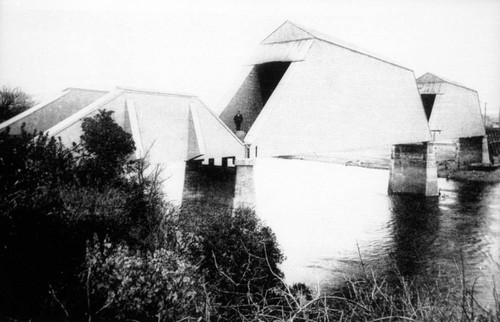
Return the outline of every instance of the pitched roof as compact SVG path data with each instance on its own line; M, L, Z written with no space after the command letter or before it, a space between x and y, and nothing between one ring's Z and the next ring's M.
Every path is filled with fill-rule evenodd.
M417 84L425 84L442 83L446 83L461 87L471 91L478 92L475 90L467 87L463 85L434 74L428 72L418 78L417 79Z
M244 152L243 144L198 97L192 95L119 87L46 131L51 135L60 136L64 144L70 144L79 140L81 133L81 123L84 118L94 115L99 109L106 109L114 112L113 117L118 124L131 134L136 144L136 157L143 157L147 151L150 162L155 163L166 163L183 161L204 155L205 158L232 157L242 157Z
M296 23L290 21L286 21L261 42L262 45L267 45L315 39L323 41L328 43L334 45L368 56L402 68L409 69L388 59L384 58L377 54L371 53L367 50L339 39L333 37L312 29L304 27Z
M485 136L485 131L477 91L473 90L455 82L430 73L426 73L417 79L417 84L421 94L435 94L435 98L432 106L432 111L430 115L429 124L430 129L435 132L434 134L437 141L479 136Z
M246 68L232 94L220 116L229 127L233 127L233 116L241 109L244 119L243 131L247 132L244 141L250 148L250 155L273 156L353 150L376 146L423 142L433 140L412 71L344 45L334 43L325 36L287 21L265 39L258 47L258 57L263 59L251 68Z
M106 91L101 91L88 89L74 88L67 88L60 93L43 102L38 104L31 108L0 124L0 131L10 126L11 134L19 134L22 124L25 124L25 130L29 132L36 130L42 132L53 126L106 94Z

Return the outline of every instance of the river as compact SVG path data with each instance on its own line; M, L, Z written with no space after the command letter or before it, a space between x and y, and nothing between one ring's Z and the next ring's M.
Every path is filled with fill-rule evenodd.
M256 213L274 232L286 258L281 267L288 283L303 282L315 289L322 290L337 286L347 277L355 277L361 274L360 257L368 268L384 275L398 272L405 276L417 276L431 280L436 277L460 279L463 270L469 289L476 280L475 296L483 305L488 306L493 303L493 283L500 289L500 184L463 183L439 178L440 196L431 198L412 196L389 196L387 192L390 171L311 161L258 158L254 168ZM230 174L212 167L213 173L203 180L196 174L185 175L189 180L170 180L184 185L183 200L187 197L193 200L208 200L231 205L234 192L234 168ZM204 182L205 188L200 188L200 182Z
M282 267L288 283L303 282L311 286L322 288L336 285L347 275L352 276L361 273L360 256L367 266L380 272L397 270L405 276L418 275L431 278L437 276L460 276L463 268L469 286L476 280L476 295L482 303L492 304L493 282L500 288L500 185L456 182L439 178L440 197L436 198L393 196L387 195L388 171L308 161L273 159L259 159L255 166L256 210L260 218L274 231L286 257Z

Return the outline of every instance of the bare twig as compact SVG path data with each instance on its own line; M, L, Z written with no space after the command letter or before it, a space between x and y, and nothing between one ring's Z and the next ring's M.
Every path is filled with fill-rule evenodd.
M65 320L68 320L69 318L69 314L63 303L59 300L51 284L50 283L48 284L49 288L49 292L56 302L60 306L63 311L65 315Z

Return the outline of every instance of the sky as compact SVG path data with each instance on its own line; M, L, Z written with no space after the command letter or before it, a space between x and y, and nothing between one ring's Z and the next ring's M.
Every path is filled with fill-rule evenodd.
M108 90L121 86L196 94L215 111L221 111L220 102L260 41L287 20L297 23L378 54L413 70L416 77L429 72L457 82L478 91L483 111L486 102L488 114L498 117L500 105L500 0L378 0L330 1L210 0L181 1L91 0L84 1L62 0L0 0L0 86L19 87L40 101L68 87L79 87Z

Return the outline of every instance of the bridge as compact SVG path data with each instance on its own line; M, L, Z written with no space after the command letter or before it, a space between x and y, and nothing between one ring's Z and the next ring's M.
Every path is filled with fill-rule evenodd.
M232 118L238 111L244 115L245 121L238 136L242 138L246 147L246 159L237 162L236 196L252 195L252 166L259 157L268 157L339 152L356 154L363 150L378 147L391 149L389 193L410 193L431 196L438 196L436 157L437 142L449 141L457 147L457 159L459 163L489 162L487 142L480 112L477 92L463 86L428 73L416 80L413 71L398 64L318 32L287 21L263 40L243 70L239 79L226 99L220 118L231 130L236 131Z
M80 125L83 118L94 115L99 109L113 110L116 122L132 134L137 148L136 157L147 156L152 164L194 163L202 166L236 169L235 189L236 203L248 201L253 192L253 166L261 157L279 157L303 154L337 153L352 154L375 148L390 157L389 193L405 193L435 196L439 193L437 185L436 150L440 142L448 140L458 148L459 162L489 162L485 133L478 107L477 92L429 73L416 80L413 71L394 62L318 32L287 21L263 40L245 66L221 106L222 113L218 116L193 95L126 88L120 88L107 92L78 89L67 89L59 96L39 105L0 125L0 132L8 126L14 134L24 122L28 129L37 129L62 138L65 145L78 141L81 133ZM241 130L237 132L232 118L239 110L243 115L244 119Z

